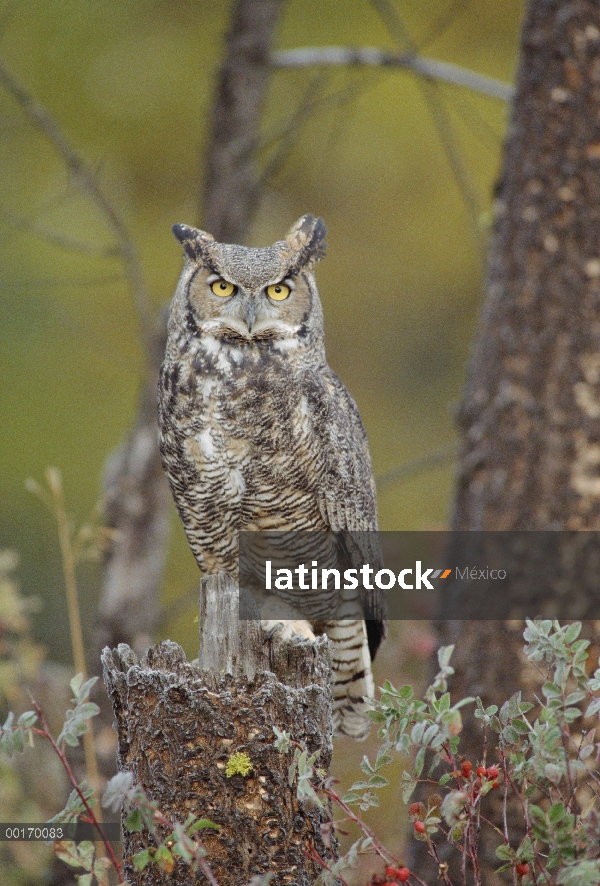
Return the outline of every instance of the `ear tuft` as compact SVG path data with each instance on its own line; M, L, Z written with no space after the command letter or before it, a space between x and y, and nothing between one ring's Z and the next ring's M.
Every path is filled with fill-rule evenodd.
M294 260L294 268L299 269L307 265L312 265L324 257L326 248L325 240L326 232L326 227L322 219L307 214L301 217L287 233L285 240L291 252L296 253Z
M185 251L190 258L195 259L202 253L203 247L214 242L214 238L209 234L201 230L182 224L173 224L172 229L173 233L183 246Z

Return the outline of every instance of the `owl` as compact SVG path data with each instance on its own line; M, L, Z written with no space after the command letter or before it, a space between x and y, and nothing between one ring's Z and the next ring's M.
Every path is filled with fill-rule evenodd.
M159 376L159 422L161 459L190 545L201 571L209 575L223 570L237 577L239 531L308 530L329 533L342 561L348 557L348 538L363 538L354 554L364 563L380 556L372 539L378 527L375 488L366 434L354 400L325 360L323 313L313 272L315 263L324 256L326 228L322 220L306 214L292 227L284 239L264 249L219 243L207 232L179 224L172 227L185 252L184 267L171 305L165 358ZM342 621L322 620L303 625L306 637L325 632L332 642L333 714L335 733L361 738L368 732L365 699L374 695L371 661L386 631L381 606L375 599L361 600L369 614Z

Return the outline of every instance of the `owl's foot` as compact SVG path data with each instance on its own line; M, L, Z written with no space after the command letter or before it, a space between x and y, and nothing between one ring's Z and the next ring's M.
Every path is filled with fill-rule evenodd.
M275 636L283 640L289 640L299 636L312 641L316 639L314 634L308 621L302 620L263 620L261 625L265 634L265 643Z

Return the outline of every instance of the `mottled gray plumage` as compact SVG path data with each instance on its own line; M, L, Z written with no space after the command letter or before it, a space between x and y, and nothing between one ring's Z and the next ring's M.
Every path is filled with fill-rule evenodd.
M185 263L171 307L166 354L159 380L160 446L164 467L193 552L203 573L222 571L237 573L238 530L377 530L375 487L365 431L353 398L326 363L322 311L312 268L324 253L325 225L308 214L299 220L282 241L263 249L217 243L209 234L180 224L173 227L186 252ZM325 629L334 645L334 720L338 731L361 738L367 730L362 697L374 694L370 662L383 634L383 621L368 621L369 639L362 620L314 624L315 629Z

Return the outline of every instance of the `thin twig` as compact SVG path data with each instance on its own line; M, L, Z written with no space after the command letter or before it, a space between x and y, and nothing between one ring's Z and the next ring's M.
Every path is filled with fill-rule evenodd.
M71 642L76 673L82 674L84 683L87 679L87 672L76 577L76 560L71 539L71 533L66 509L60 472L55 468L48 468L46 472L49 494L34 483L28 486L48 506L56 522L64 574ZM83 742L86 771L94 792L99 796L100 782L94 734L91 727L83 734ZM101 822L101 812L96 818ZM49 737L55 747L54 741Z
M332 873L332 869L312 846L308 850L304 850L306 857L314 861L330 873ZM336 882L342 883L342 886L349 886L346 880L338 873L336 873Z
M60 473L56 468L49 468L46 472L46 478L52 495L53 507L53 512L56 522L61 553L68 609L71 641L76 672L83 674L84 682L87 678L85 656L75 569L75 559L71 543L70 531L66 511Z
M456 456L456 445L452 443L417 458L404 463L395 467L376 478L376 483L379 491L394 483L405 479L434 467L452 462Z
M340 107L356 97L358 90L355 84L347 85L334 92L320 96L311 101L307 100L311 93L317 91L314 85L318 85L320 78L316 77L308 86L303 96L300 104L284 122L276 128L272 134L267 133L257 150L257 156L279 144L274 154L266 163L266 167L260 174L256 185L256 189L267 186L285 163L299 136L301 129L310 118L318 112L322 112L328 105L336 105ZM328 144L323 154L323 159L330 157L332 145ZM345 116L346 123L349 115ZM360 88L365 88L363 83Z
M120 258L121 253L119 247L78 241L53 232L49 232L41 229L31 220L12 216L0 210L0 220L16 230L34 234L37 238L70 251L107 258Z
M443 11L434 21L426 33L419 38L418 42L420 52L426 46L443 36L448 29L453 25L456 20L467 7L469 0L454 0L447 9Z
M122 866L117 859L110 843L102 830L101 823L89 804L75 777L64 752L57 744L52 735L42 709L38 703L32 698L33 705L42 725L42 730L35 730L39 733L40 731L50 743L53 749L59 758L75 791L78 795L87 812L91 822L99 833L107 853L116 871L119 872Z
M271 65L276 68L300 68L318 66L347 66L388 67L403 68L431 80L449 83L506 102L512 101L514 90L511 85L487 76L453 64L420 56L415 53L399 53L388 50L371 47L330 47L304 47L274 52L270 58Z
M505 762L505 756L503 751L501 751L501 756L504 773L504 777L509 783L521 807L524 817L527 835L530 838L532 845L535 845L535 838L527 804L522 793L517 786L511 776L508 767ZM537 865L548 886L551 886L551 880L549 875L539 853L535 851L534 856L534 861Z
M486 119L474 103L470 100L471 96L462 95L453 96L452 109L468 129L470 134L488 151L493 151L495 157L502 143L503 137Z
M258 195L264 188L277 174L284 164L296 141L299 130L305 120L321 105L324 100L316 98L321 90L323 83L323 75L320 73L311 80L306 89L300 104L286 122L285 127L278 137L279 145L266 164L255 182L254 188Z
M439 138L448 160L452 174L456 182L470 217L471 226L482 266L485 260L486 246L480 223L481 208L470 168L464 161L460 146L456 140L448 113L439 89L439 78L427 77L417 79L417 84L430 111ZM369 0L384 23L388 31L396 42L400 51L412 58L419 59L418 49L403 21L396 6L388 0Z
M14 98L28 118L50 141L74 178L99 208L113 233L118 244L118 251L123 262L137 312L141 330L147 353L151 351L150 344L153 338L153 322L149 299L136 250L127 228L119 215L102 190L93 171L72 147L54 120L45 108L34 100L30 93L18 83L0 61L0 84Z

